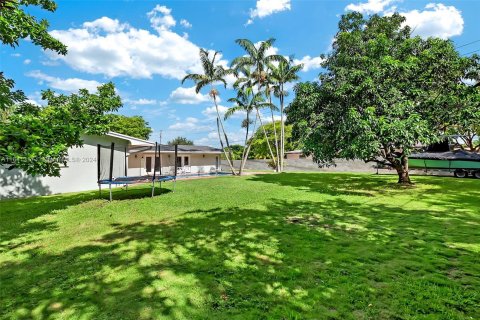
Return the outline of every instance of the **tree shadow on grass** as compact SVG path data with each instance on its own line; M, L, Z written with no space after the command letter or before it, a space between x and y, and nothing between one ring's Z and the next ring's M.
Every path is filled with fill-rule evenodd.
M94 191L71 194L64 194L48 196L38 196L29 198L2 200L0 203L0 253L17 247L23 245L34 242L35 236L43 232L55 231L58 228L54 222L48 222L36 219L42 216L52 214L57 211L89 201L96 200L108 200L108 190L103 190L101 197L97 191ZM115 188L113 191L113 200L120 201L151 197L151 185L139 185L127 190L124 188ZM156 189L155 197L172 191L166 188ZM24 236L28 236L28 240L23 240ZM20 242L16 239L22 239Z
M283 173L279 175L274 174L266 175L257 175L247 178L252 181L276 184L282 186L292 187L302 190L334 196L350 195L353 196L364 196L387 195L393 197L411 191L416 192L415 189L425 187L425 191L421 193L418 200L425 201L452 209L471 208L480 207L480 180L476 179L456 179L452 177L426 176L416 176L413 180L415 184L410 186L399 185L395 176L389 175L379 175L340 173Z
M471 229L471 222L480 223L479 217L460 220L445 211L446 220L438 220L426 210L404 209L382 204L350 206L345 200L339 198L325 202L267 199L264 208L217 208L186 212L177 220L154 223L115 224L113 232L101 235L89 245L76 247L57 254L47 254L37 249L27 250L28 259L0 264L2 316L45 319L53 317L93 319L152 319L160 318L183 319L292 319L296 318L351 319L373 318L378 319L407 318L421 315L454 319L480 316L477 307L477 290L480 283L478 261L468 246L458 247L455 243L475 244L480 241L480 232ZM449 272L456 269L454 278Z

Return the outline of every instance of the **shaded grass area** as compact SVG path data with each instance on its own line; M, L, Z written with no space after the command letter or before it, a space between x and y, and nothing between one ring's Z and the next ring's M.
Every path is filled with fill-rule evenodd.
M284 174L178 181L175 194L164 188L162 195L150 199L148 186L142 186L125 191L115 190L113 203L97 198L96 192L34 198L1 202L0 237L0 316L8 319L315 319L480 319L480 180L431 177L415 177L416 186L406 188L397 186L395 177L383 176L319 173L289 173Z

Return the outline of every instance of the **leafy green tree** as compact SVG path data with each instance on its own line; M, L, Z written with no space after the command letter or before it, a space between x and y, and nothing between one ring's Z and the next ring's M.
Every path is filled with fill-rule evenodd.
M269 158L269 153L268 146L263 131L260 127L255 133L252 139L251 153L253 158L258 159L265 159ZM285 125L285 151L289 151L296 150L299 146L298 142L292 138L292 125ZM270 123L264 124L264 128L267 134L268 139L272 142L274 142L275 136L275 130L277 130L277 134L280 134L281 127L280 126L280 121L276 121L276 124Z
M302 137L305 152L312 155L320 165L333 163L335 158L358 159L375 162L397 169L399 183L411 183L408 171L408 157L417 143L425 145L438 141L445 124L443 115L449 114L445 107L436 103L454 94L456 85L465 77L469 59L461 57L455 49L451 41L433 38L424 40L419 37L412 38L410 27L404 26L405 18L398 14L382 17L375 15L365 20L360 13L353 12L342 16L334 41L332 53L327 56L323 66L327 71L320 75L320 84L305 84L295 86L296 96L288 109L288 120L295 123L295 129L305 130L294 134ZM306 94L309 90L313 92L312 97Z
M203 70L203 74L189 74L182 79L182 84L187 80L192 80L196 85L196 93L200 92L203 87L210 86L209 96L213 99L217 114L217 130L220 144L233 175L235 172L232 161L232 154L227 154L226 150L231 153L231 150L228 139L219 110L217 100L219 93L215 88L215 83L222 83L226 89L227 84L225 78L227 74L231 73L231 71L224 68L220 65L216 64L216 58L219 53L215 51L210 59L210 53L205 49L201 48L199 54L201 63ZM222 137L222 132L225 140L226 147L225 149Z
M168 145L192 145L194 144L192 140L190 140L185 137L183 137L179 136L175 138L169 141L168 140Z
M33 16L25 12L25 9L30 6L39 6L43 9L52 12L56 10L57 6L55 2L50 0L4 0L0 2L0 41L4 44L16 47L19 45L19 40L29 38L36 45L38 45L44 49L49 49L63 55L67 54L67 47L48 33L49 24L47 20L43 19L39 21Z
M274 84L274 94L279 98L280 102L280 109L281 119L280 124L281 128L280 135L280 162L279 160L280 171L283 171L283 165L285 154L285 143L286 139L285 135L284 106L284 99L289 93L285 88L285 84L295 81L299 79L298 72L303 68L303 64L293 65L293 60L283 60L278 63L278 67L272 64L268 64L271 71L270 76L271 80Z
M16 103L7 107L9 111L0 127L0 165L5 165L10 169L19 168L33 175L60 176L60 165L66 162L68 148L74 146L82 146L81 134L101 135L107 132L109 128L109 120L104 114L108 112L116 111L121 105L120 97L116 95L112 82L98 87L98 93L90 93L85 89L80 90L78 94L67 95L56 95L53 91L47 90L42 93L42 99L47 101L47 106L43 107L24 102L26 97L19 96L14 98Z
M109 126L111 131L117 132L123 134L142 139L148 140L152 131L147 121L141 116L132 116L130 117L118 114L112 114L108 115L110 122Z
M445 134L458 137L457 139L450 139L456 142L459 147L466 150L475 151L480 151L480 118L480 56L475 55L470 58L465 77L476 81L476 86L460 81L456 85L452 90L453 94L443 95L437 99L436 104L435 116L441 118L445 125Z
M47 90L42 93L42 99L47 101L47 106L43 107L28 103L25 94L19 90L14 91L14 81L6 78L0 72L0 112L2 123L0 127L0 165L5 165L10 169L16 168L21 169L32 175L43 175L58 176L60 172L60 164L65 161L69 147L82 145L81 134L102 134L108 131L108 120L104 113L115 111L121 106L121 100L115 93L113 84L109 83L99 87L97 93L93 94L84 89L75 94L69 96L63 95L56 95L53 91ZM55 2L48 0L5 0L0 2L0 41L4 44L16 48L19 44L20 40L28 38L36 45L63 55L67 53L67 47L48 33L48 23L45 19L39 21L33 16L24 11L28 6L38 6L53 13L56 9Z
M231 145L231 149L233 156L233 160L242 160L243 155L245 147L239 144L233 144L235 145Z

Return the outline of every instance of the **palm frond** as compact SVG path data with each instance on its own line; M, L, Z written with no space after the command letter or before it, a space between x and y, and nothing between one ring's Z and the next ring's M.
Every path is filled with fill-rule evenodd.
M205 79L203 80L202 80L198 82L197 82L195 90L197 94L201 91L202 88L210 84L211 82L209 80Z
M252 58L247 56L240 56L242 57L237 57L234 59L232 61L230 65L237 70L244 67L253 66L254 64L254 62Z
M187 80L193 80L194 82L198 82L203 80L204 79L204 75L196 74L188 74L183 78L181 82L182 84Z
M276 40L275 38L270 38L266 40L261 42L259 47L258 50L258 56L260 57L264 57L267 50L272 47Z
M203 71L204 69L204 74L208 76L212 74L213 72L213 65L210 60L209 57L209 52L205 49L201 48L199 53L200 59L202 65Z
M251 41L247 39L238 39L234 41L239 45L251 56L256 56L257 54L257 49L252 41Z

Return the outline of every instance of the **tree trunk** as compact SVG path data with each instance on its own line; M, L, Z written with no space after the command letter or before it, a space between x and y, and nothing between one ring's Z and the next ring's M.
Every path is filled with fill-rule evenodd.
M398 181L399 184L412 184L411 180L410 180L408 164L408 158L407 156L403 156L400 163L395 166L399 178Z
M279 150L278 139L276 130L276 126L274 117L273 108L270 108L271 112L272 121L274 133L275 141L275 146L277 161L277 166L276 171L279 172L280 170L278 162L280 158L279 155ZM269 103L272 104L271 94L269 92Z
M284 109L283 88L283 84L281 84L280 93L281 121L281 126L280 151L280 160L279 158L280 166L280 172L283 172L284 166L284 147L285 141L284 118Z
M242 154L239 171L239 175L242 175L243 169L243 163L245 156L247 148L249 131L249 125L250 127L249 120L249 116L250 112L248 110L247 112L246 118L247 120L246 134L245 136L244 149L242 152Z
M258 108L256 108L257 114L258 120L259 118L260 126L262 127L267 144L269 151L276 168L275 169L279 168L278 167L278 163L276 160L270 145L267 133L266 132L264 125L263 127L263 122L262 122L260 114Z
M217 130L220 143L222 150L229 165L233 175L236 175L236 173L231 163L228 158L228 156L225 150L224 146L223 141L221 138L220 127L219 123L219 119L217 116Z
M242 158L240 169L243 174L244 167L248 158L251 146L253 142L253 139L254 135L253 133L251 140L248 144L248 147L246 144L246 150L244 155ZM257 121L257 117L255 117L255 121L254 123L252 132L254 132L255 133Z
M229 165L233 175L236 175L236 173L231 160L232 158L231 149L229 145L228 139L224 129L223 124L221 120L220 115L218 108L218 104L217 104L215 95L214 94L213 98L216 109L217 115L217 129L221 146L227 161ZM229 152L230 156L230 159L227 154L223 145L223 140L222 142L220 131L220 126L222 130L226 140L227 148Z
M216 108L218 118L219 118L222 131L225 138L225 140L229 154L231 160L232 159L233 161L233 157L232 153L228 139L228 137L225 130L222 119L221 120L219 112L218 108L218 105L216 100L216 96L214 96L214 101ZM233 167L233 164L232 165Z

